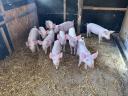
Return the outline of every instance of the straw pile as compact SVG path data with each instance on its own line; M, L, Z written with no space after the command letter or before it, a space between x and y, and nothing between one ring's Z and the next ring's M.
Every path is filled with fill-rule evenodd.
M79 69L77 66L78 62L78 57L70 55L70 52L68 47L63 59L60 65L58 70L56 70L54 66L52 64L51 60L49 60L48 55L44 55L44 52L41 51L33 54L28 50L25 46L16 50L12 56L8 58L3 61L0 61L0 96L123 96L122 89L123 89L121 77L119 73L118 66L123 63L123 62L119 54L117 47L111 42L103 42L99 45L97 41L99 41L97 39L93 38L89 38L87 41L88 48L93 52L97 50L98 48L99 54L99 55L95 62L95 68L92 70L84 70L84 68L82 65Z

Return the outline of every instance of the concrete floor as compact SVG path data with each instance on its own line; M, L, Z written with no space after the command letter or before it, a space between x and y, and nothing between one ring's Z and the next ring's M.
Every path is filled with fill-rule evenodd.
M99 43L98 45L98 38L90 38L86 39L86 44L91 52L98 50L99 52L98 58L95 61L95 67L92 71L92 69L85 70L83 65L79 68L77 67L78 61L78 57L70 55L69 47L67 47L67 49L65 53L64 52L64 57L60 64L60 66L58 70L56 70L51 61L48 57L48 55L44 55L44 52L41 51L33 54L24 46L17 49L11 57L9 57L3 61L0 61L0 96L125 96L126 94L124 91L125 88L124 83L124 79L123 75L127 70L124 62L118 49L116 45L113 41L109 41L103 40L100 45Z

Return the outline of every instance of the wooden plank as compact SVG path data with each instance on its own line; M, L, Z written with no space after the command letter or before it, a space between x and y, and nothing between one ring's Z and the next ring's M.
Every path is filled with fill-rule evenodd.
M0 1L0 12L1 14L4 10L1 0Z
M77 22L77 33L80 33L81 20L82 16L83 3L83 0L78 0L78 9Z
M4 31L3 28L0 28L0 31L2 35L5 42L5 44L9 52L9 54L12 54L12 51L10 47L9 43L7 39Z
M64 21L66 21L66 0L64 0Z
M36 9L35 10L30 12L30 13L26 11L33 9L32 8L37 8L36 7L35 3L32 3L21 7L6 11L5 12L4 20L6 21L6 25L8 30L9 31L14 45L14 49L15 49L20 46L24 44L25 40L25 38L26 38L29 31L32 27L36 25L38 26L38 22L37 11ZM10 17L14 17L14 19L8 22L8 21ZM27 14L28 13L30 14Z
M8 19L7 17L5 21L0 22L0 26L4 25L5 24L14 20L15 19L17 19L23 17L32 13L35 12L35 8L33 8L31 9L21 13L14 16L9 16ZM5 16L5 13L2 13L2 16Z
M2 32L0 32L0 60L6 58L6 56L10 55L9 54L9 52L6 46L4 39L2 35ZM1 30L0 29L0 31L1 31Z
M4 10L7 10L5 11L17 8L31 3L34 1L32 0L8 0L10 1L6 0L1 0L4 8Z
M9 32L8 31L5 23L6 23L4 19L4 15L5 9L4 11L3 5L1 1L1 0L0 1L1 6L0 4L1 8L1 16L3 17L3 21L1 22L0 23L1 31L3 35L4 40L6 44L5 45L7 46L9 54L11 54L14 49L14 48L13 44L12 39Z
M47 13L44 15L52 15L53 14L58 15L62 15L65 13ZM69 14L74 15L78 15L78 12L77 14L73 13L70 13L66 12L65 14L67 15L71 15ZM67 17L66 16L66 18L67 18Z
M116 8L104 7L100 7L88 6L84 6L83 9L88 10L97 10L101 11L99 10L104 11L125 11L123 12L127 11L127 8Z
M5 21L1 21L3 22L0 22L0 26L4 25L5 23Z

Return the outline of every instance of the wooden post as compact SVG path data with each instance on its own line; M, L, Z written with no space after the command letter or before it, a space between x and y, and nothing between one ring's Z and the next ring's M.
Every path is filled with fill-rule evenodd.
M120 34L121 39L125 42L128 37L128 8L125 14L123 22L121 27Z
M12 51L9 44L4 31L3 28L0 28L1 33L3 37L5 44L9 52L9 54L12 54Z
M63 18L65 22L66 20L66 0L64 0L64 17Z
M78 9L77 22L77 32L80 33L81 20L82 16L83 3L83 0L78 0Z

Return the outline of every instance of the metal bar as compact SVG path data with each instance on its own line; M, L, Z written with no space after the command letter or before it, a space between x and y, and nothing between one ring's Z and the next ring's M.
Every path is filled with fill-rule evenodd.
M118 8L106 7L100 7L88 6L84 6L83 9L88 10L96 10L101 11L99 10L104 11L127 11L128 9L128 8Z

